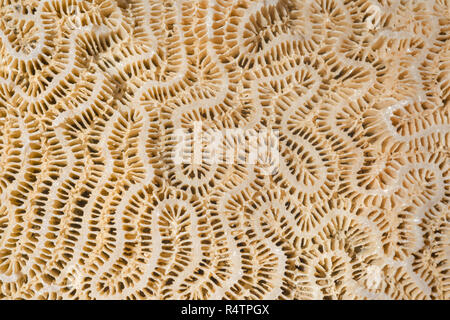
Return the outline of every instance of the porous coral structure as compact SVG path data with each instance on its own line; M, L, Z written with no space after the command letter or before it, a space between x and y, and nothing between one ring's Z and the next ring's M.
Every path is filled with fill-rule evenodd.
M0 0L0 299L449 299L450 131L450 0L129 0L22 0ZM276 132L280 158L275 171L268 173L258 161L178 163L174 160L174 135L182 128L191 139L197 122L205 132L235 129L255 132L267 129ZM237 138L225 141L231 148L244 143Z

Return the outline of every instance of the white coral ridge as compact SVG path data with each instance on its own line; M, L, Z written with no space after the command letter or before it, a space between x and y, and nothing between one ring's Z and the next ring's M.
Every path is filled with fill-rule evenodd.
M450 299L450 148L450 0L239 0L144 0L0 0L0 299Z

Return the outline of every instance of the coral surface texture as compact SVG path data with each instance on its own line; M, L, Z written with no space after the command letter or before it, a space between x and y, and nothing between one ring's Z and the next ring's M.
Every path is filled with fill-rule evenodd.
M450 0L0 0L0 299L450 299Z

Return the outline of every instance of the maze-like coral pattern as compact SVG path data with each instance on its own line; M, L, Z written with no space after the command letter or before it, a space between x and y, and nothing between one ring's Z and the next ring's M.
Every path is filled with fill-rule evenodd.
M449 249L450 187L450 0L116 0L0 0L0 299L450 299ZM260 164L234 163L175 164L173 137L179 128L191 132L199 121L205 130L277 130L280 158L279 168L268 176ZM232 146L241 142L230 140Z

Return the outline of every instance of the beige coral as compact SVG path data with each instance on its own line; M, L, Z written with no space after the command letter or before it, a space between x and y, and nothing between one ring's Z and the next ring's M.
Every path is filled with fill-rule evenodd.
M164 0L0 0L0 299L429 299L450 299L450 158L450 0L241 0ZM224 138L225 147L236 151L235 162L213 162L213 156L225 155L212 147L200 162L175 162L177 133L185 132L184 152L197 143L207 148L216 132L247 132ZM260 143L278 147L278 158L263 154L261 162L244 161ZM264 129L277 134L255 138ZM203 140L197 142L196 129L203 131Z

